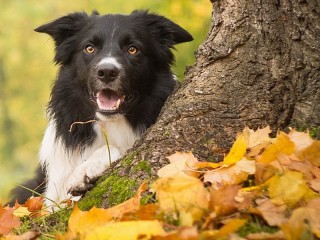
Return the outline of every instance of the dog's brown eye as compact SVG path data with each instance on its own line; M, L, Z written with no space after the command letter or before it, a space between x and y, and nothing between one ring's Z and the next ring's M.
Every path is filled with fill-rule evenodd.
M92 54L95 50L94 46L89 44L89 46L88 44L85 48L85 52L89 54Z
M128 51L128 53L132 55L136 55L138 52L139 51L137 47L133 46L130 46L127 51Z

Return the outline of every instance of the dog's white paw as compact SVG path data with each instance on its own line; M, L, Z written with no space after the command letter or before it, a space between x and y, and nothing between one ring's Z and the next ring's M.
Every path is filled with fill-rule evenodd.
M98 172L96 173L93 172L88 165L89 164L83 164L78 167L68 179L66 185L67 193L72 195L73 196L78 196L83 194L87 191L90 190L97 179L100 175Z
M121 157L120 152L115 147L110 147L111 158L109 162L108 157L106 154L106 148L102 147L93 153L93 154L88 160L84 162L79 166L78 166L68 179L66 185L67 193L73 196L77 196L82 195L93 187L96 180L100 177L110 164L110 163Z

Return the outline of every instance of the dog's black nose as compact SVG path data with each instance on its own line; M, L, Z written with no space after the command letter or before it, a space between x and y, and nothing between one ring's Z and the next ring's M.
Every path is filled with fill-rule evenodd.
M97 71L97 75L98 77L101 81L110 82L114 81L118 76L120 72L120 71L115 65L111 63L106 63L108 64L104 64L98 67Z

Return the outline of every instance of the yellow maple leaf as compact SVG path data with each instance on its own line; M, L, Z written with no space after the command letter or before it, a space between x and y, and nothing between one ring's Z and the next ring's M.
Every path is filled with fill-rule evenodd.
M31 213L28 209L28 207L25 207L21 206L19 207L13 211L13 215L20 218L25 216L29 216Z
M79 239L94 240L106 240L104 239L113 240L130 240L134 239L145 240L150 239L154 236L166 234L158 220L154 220L152 221L134 221L120 222L105 224L90 231L88 231L86 236Z
M308 187L307 183L304 178L303 173L295 171L288 171L282 175L276 175L267 180L265 184L269 186L268 189L270 198L272 203L279 205L285 204L290 206L294 205L303 198L310 198L314 195L312 190Z
M209 202L209 197L208 192L203 185L203 183L198 179L193 177L180 175L173 176L175 177L162 178L158 179L152 186L153 190L156 191L161 211L168 213L174 213L178 212L191 213L193 220L197 220L200 219L208 208Z
M168 177L173 176L177 174L181 174L186 175L197 177L200 175L196 172L194 168L193 168L198 161L191 152L185 153L187 152L177 152L175 153L166 158L168 158L170 162L171 163L167 165L158 170L158 173L157 173L159 177Z
M226 157L224 158L223 163L228 166L234 164L242 159L245 153L246 153L247 145L245 140L245 136L243 133L238 135L236 140L233 145Z
M289 155L293 153L295 149L295 144L292 142L287 134L283 132L279 132L276 139L274 143L268 146L263 153L257 160L258 162L265 163L269 163L275 160L276 160L278 155L281 154Z

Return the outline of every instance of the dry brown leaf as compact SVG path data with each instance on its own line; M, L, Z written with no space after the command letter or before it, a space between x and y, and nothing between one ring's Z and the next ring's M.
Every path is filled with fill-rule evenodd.
M270 226L278 226L286 221L287 219L285 215L287 208L285 205L279 206L274 204L269 200L265 200L258 206L256 208L260 214Z
M218 216L230 214L231 213L237 209L238 204L235 200L235 198L238 194L238 192L241 188L241 186L237 185L235 186L227 186L221 189L217 190L210 188L210 203L209 208L215 211L215 212Z

